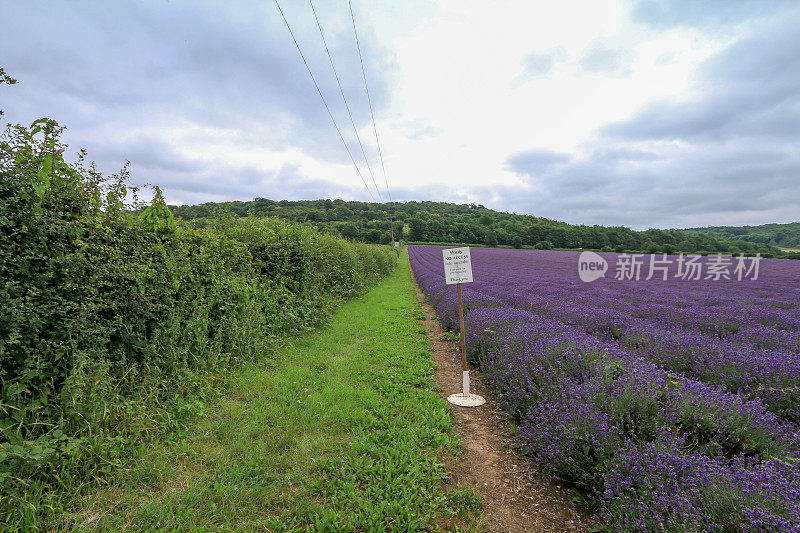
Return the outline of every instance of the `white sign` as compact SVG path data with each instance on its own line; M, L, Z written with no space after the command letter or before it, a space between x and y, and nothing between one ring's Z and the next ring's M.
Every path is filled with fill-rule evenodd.
M446 284L451 284L472 282L473 280L469 246L460 248L442 249L443 255Z

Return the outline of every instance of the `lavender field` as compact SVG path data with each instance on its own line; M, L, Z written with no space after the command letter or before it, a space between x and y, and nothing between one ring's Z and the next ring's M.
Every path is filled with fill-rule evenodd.
M574 486L596 503L599 521L610 529L632 531L800 531L800 260L703 257L690 268L683 257L600 254L609 263L605 277L585 283L578 276L579 252L507 250L472 248L474 282L463 285L468 356L482 368L503 405L518 422L520 444L551 473ZM415 277L447 327L457 327L456 287L444 285L441 247L408 247Z

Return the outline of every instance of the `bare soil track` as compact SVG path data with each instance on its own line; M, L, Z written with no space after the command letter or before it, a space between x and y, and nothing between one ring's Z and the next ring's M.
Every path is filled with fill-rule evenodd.
M491 532L562 532L587 531L593 522L589 513L573 505L567 492L551 477L539 469L514 446L509 417L498 405L494 396L486 387L479 371L471 368L471 391L486 398L487 403L477 408L467 408L452 405L451 421L461 441L464 453L445 465L450 474L449 482L455 485L459 483L474 487L482 499L486 521ZM432 356L437 365L435 377L440 396L446 401L447 395L461 391L461 364L457 343L451 340L437 319L434 309L426 299L411 273L417 292L417 296L425 314L424 327L432 348Z

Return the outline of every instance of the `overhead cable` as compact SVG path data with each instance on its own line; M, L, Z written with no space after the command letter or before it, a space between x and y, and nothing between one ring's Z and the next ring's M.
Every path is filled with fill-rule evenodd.
M294 42L302 60L322 101L345 148L357 172L374 203L374 196L358 166L331 111L303 53L298 42L293 33L278 0L274 0L290 34Z

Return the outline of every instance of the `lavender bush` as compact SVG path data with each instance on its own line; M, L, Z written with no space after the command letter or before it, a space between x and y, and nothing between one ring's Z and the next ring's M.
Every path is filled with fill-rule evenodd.
M579 280L577 252L472 249L474 283L463 285L469 358L482 367L504 406L519 422L519 442L555 475L581 489L600 504L598 518L606 528L630 531L800 531L800 262L762 259L758 279L676 279L675 266L650 280L617 280L612 271L590 284ZM447 327L457 327L456 287L445 285L440 247L410 247L411 266L419 283ZM620 259L613 254L602 254L610 262Z

